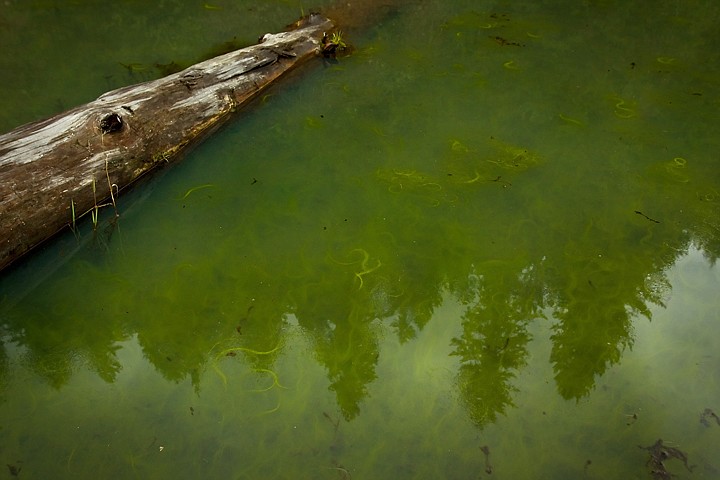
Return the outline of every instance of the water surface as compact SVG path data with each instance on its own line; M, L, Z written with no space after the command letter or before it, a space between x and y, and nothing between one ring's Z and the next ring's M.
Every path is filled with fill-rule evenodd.
M716 131L720 78L714 4L661 2L651 10L610 0L597 2L423 2L387 8L378 25L344 31L355 50L335 63L319 60L271 90L230 125L178 162L119 198L119 221L108 208L96 232L88 219L0 278L1 364L0 460L25 478L652 478L649 447L659 440L687 455L693 474L675 457L664 463L679 478L720 478L717 454L720 426L707 411L720 412L719 335L720 174ZM1 90L3 131L91 99L107 89L160 76L163 65L189 63L230 42L251 44L261 33L280 29L310 8L298 2L107 4L9 1L1 10L2 44L14 47L0 58L5 82Z

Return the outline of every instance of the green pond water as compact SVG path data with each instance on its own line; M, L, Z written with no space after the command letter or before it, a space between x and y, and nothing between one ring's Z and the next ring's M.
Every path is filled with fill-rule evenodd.
M318 60L271 89L233 122L191 153L118 198L119 220L107 207L95 233L88 218L0 277L0 478L277 479L583 479L720 478L720 276L720 36L716 35L720 4L708 1L432 1L387 6L371 25L342 28L354 51L335 63ZM93 99L106 90L162 76L162 64L191 64L222 48L252 44L265 32L279 30L316 6L296 1L120 1L9 1L0 4L0 128L1 132Z

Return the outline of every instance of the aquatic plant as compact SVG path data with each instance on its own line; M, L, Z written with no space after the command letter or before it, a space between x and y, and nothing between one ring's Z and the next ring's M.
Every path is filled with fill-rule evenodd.
M342 31L338 31L328 35L326 32L323 36L322 41L322 52L324 56L329 57L334 57L338 50L344 50L348 47L342 35Z
M342 31L337 31L339 32L335 32L331 35L330 42L332 44L339 48L346 48L347 46L342 37Z
M77 219L85 215L90 212L94 231L97 230L99 219L99 210L103 207L108 206L112 206L115 212L115 218L119 218L119 213L116 201L116 196L119 192L119 186L111 181L109 172L108 162L106 158L105 165L105 170L108 187L109 190L110 202L98 204L97 189L96 180L94 176L91 178L91 182L93 193L93 206L78 217L76 216L74 199L71 199L71 220L72 218L71 230L75 233L77 233L76 224Z
M97 203L96 188L96 184L94 176L92 179L92 185L94 201L94 206L91 210L91 214L93 225L93 230L97 230L98 220L98 213L99 207Z
M110 194L111 203L115 212L115 218L119 217L119 214L115 198L115 193L119 193L119 186L116 184L111 182L109 172L109 167L107 157L105 160L105 169L106 177Z
M71 212L72 220L71 229L75 234L76 230L76 221L75 206L74 201L75 200L71 199Z

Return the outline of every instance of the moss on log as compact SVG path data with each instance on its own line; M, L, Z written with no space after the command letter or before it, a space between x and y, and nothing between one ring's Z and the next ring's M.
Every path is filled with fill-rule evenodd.
M209 134L226 121L239 109L280 76L306 60L319 54L324 33L333 29L331 21L319 15L312 15L299 21L287 32L264 35L258 44L208 60L166 77L108 92L91 102L45 120L25 125L0 136L0 271L35 247L73 223L75 218L109 200L112 194L130 185L146 173L173 160L183 151Z

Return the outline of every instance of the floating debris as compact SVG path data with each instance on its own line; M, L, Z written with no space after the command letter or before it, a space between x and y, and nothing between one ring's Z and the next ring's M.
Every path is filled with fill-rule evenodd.
M507 39L500 36L488 36L501 46L514 46L523 47L526 45L521 44L518 42L511 41Z
M651 475L654 480L669 480L674 476L667 469L664 462L673 458L682 461L688 471L692 472L693 466L688 465L688 458L686 453L676 448L664 445L662 439L658 439L653 445L646 447L638 446L649 451L650 457L647 463L651 468Z
M637 413L633 413L632 415L628 414L624 415L628 418L628 420L625 424L629 426L635 423L637 421L638 417Z
M717 424L720 425L720 418L714 411L709 408L706 408L701 415L700 420L700 421L704 426L709 427L710 427L710 423L707 417L714 418Z
M11 476L16 477L18 476L22 469L22 466L18 466L11 464L7 464L8 469Z

